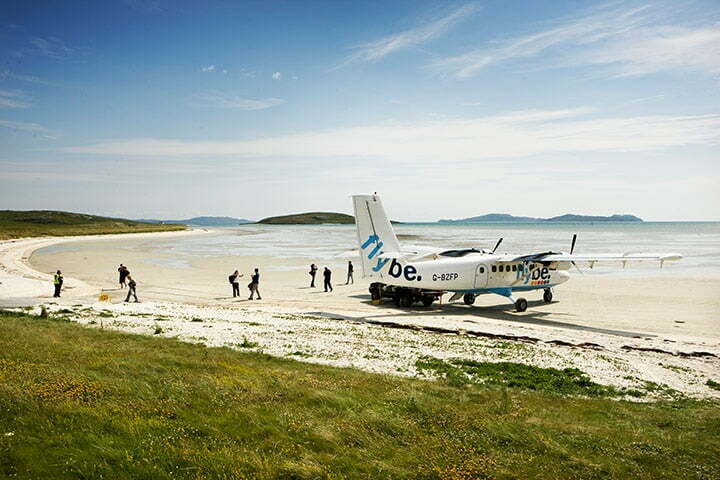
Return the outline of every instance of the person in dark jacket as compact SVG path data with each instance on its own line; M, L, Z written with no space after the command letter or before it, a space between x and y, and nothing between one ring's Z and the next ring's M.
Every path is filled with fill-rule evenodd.
M325 292L331 291L333 290L331 282L331 277L332 273L330 269L326 266L323 273L324 279L324 286Z
M128 293L125 302L129 302L130 301L130 297L133 296L136 303L139 302L139 301L136 294L136 283L132 277L128 274L127 277Z
M119 283L121 288L124 288L126 285L126 279L127 277L130 273L126 266L122 265L121 263L118 269L119 277Z
M317 267L313 262L310 267L309 275L311 276L311 280L310 287L313 288L315 287L315 278L317 271Z
M240 295L239 279L244 275L240 274L238 270L235 270L228 278L232 286L233 294L233 298L241 296Z
M348 261L347 274L347 278L346 285L350 284L354 284L354 280L353 276L354 268L352 262L353 261Z
M251 281L248 286L250 290L250 295L249 300L253 300L254 293L257 293L257 299L260 300L261 298L259 290L259 280L260 276L258 268L254 268L254 273L251 277Z
M60 298L60 295L63 282L64 279L60 270L57 270L56 274L55 274L53 279L54 289L54 293L53 297L56 298Z

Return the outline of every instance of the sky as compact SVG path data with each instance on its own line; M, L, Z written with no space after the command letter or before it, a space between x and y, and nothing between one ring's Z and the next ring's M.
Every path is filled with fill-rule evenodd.
M720 4L717 0L665 1L512 1L446 2L411 0L321 1L172 1L160 0L52 1L4 0L0 8L0 209L55 209L120 217L176 219L204 215L223 215L254 219L309 210L351 212L350 194L379 192L391 217L405 221L425 221L498 213L544 217L572 213L603 215L631 213L648 220L720 220Z

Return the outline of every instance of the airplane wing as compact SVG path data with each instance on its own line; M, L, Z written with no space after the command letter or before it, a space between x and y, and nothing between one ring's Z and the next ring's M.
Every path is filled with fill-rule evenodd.
M561 252L545 252L503 259L499 262L506 263L522 261L522 262L563 263L581 262L590 264L591 268L595 263L604 262L619 262L624 264L628 262L633 262L654 261L662 263L666 261L676 261L682 259L682 255L678 253L669 253L665 252L657 253L608 253L586 254L573 254Z

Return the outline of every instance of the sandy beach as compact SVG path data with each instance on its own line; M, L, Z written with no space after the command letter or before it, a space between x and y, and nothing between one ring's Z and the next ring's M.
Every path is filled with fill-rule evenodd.
M517 361L544 367L580 368L598 382L624 387L653 390L655 396L672 390L696 397L720 396L719 392L705 385L708 379L718 380L720 373L720 328L718 321L720 278L658 273L633 276L577 275L556 290L554 302L545 305L537 292L528 294L529 310L518 314L501 296L480 296L473 308L457 303L401 310L390 304L372 305L367 290L367 281L357 278L355 285L345 286L343 259L326 262L334 269L335 291L327 294L320 288L310 289L306 259L256 255L233 255L181 260L170 248L161 255L151 252L154 242L195 235L214 235L204 230L155 234L29 239L0 243L0 304L5 307L32 307L37 311L41 304L89 326L175 337L214 346L258 349L273 355L392 374L418 375L414 365L419 357L462 358L490 361ZM227 277L236 268L245 274L240 292L246 294L247 277L255 266L262 270L261 300L233 299ZM117 265L127 264L138 283L139 304L123 304L125 292L117 284ZM49 274L60 267L67 279L61 300L53 301ZM110 302L97 301L102 292L110 295Z

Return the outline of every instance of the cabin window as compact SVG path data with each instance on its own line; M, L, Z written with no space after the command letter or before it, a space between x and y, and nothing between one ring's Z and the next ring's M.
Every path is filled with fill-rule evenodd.
M491 267L492 271L492 272L496 272L497 271L497 267L494 265Z
M515 272L516 270L516 265L512 265L512 271Z
M479 273L481 273L481 274L485 272L484 267L480 267L479 269Z
M506 273L507 272L510 272L511 268L508 264L505 268Z

